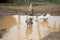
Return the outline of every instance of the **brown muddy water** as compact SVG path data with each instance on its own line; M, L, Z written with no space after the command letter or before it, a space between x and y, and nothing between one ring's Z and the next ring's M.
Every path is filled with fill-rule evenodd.
M51 33L53 32L57 32L60 31L59 27L60 29L60 16L50 16L47 20L43 21L44 20L39 17L41 16L36 17L38 16L28 16L26 15L22 16L18 15L15 15L11 16L7 16L1 19L0 20L0 29L4 29L5 28L9 31L5 33L2 39L1 37L0 40L38 40L42 39L47 36ZM27 21L25 20L29 18L33 18L33 24L31 28L27 28L27 25L25 21Z

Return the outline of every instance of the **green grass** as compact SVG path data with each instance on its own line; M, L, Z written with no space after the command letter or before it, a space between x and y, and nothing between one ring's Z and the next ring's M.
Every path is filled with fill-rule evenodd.
M46 1L48 2L56 4L60 4L60 0L52 0L50 1Z
M60 4L60 0L53 0L54 3Z
M53 0L51 1L42 1L44 2L43 3L47 2L47 4L41 4L42 2L38 3L37 1L37 3L33 3L33 6L40 6L50 4L52 5L56 4L60 4L60 0ZM14 3L3 3L3 5L8 6L29 6L29 2L18 2Z
M21 2L17 3L3 3L4 6L28 6L28 3L26 2Z
M28 2L21 2L16 4L19 6L28 6Z

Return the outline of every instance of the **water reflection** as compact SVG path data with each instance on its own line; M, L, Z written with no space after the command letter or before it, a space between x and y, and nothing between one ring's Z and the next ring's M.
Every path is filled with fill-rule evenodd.
M11 16L7 16L1 19L0 20L0 29L6 29L4 28L8 29L12 26L16 24L16 22L15 18L14 18Z
M33 19L33 24L29 27L27 29L26 19L30 18L31 16L26 17L28 16L24 15L26 16L13 15L15 16L9 16L5 17L0 20L0 29L4 28L8 28L10 30L4 35L6 36L2 39L0 40L5 40L3 39L10 40L31 40L29 39L37 40L41 39L49 35L50 33L60 31L60 28L59 30L60 27L60 23L59 25L60 21L60 16L52 16L47 19L41 19L40 16L33 16L32 19L33 17L32 21ZM32 26L32 27L31 28L31 26ZM13 38L13 36L14 36L14 37Z

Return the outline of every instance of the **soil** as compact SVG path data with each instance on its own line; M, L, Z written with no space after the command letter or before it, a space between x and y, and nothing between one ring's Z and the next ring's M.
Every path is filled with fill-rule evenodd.
M31 13L31 9L30 11L29 6L6 6L0 5L0 14L3 15L3 14L8 15L10 15L21 14L19 15L24 14L22 15L30 14ZM32 9L34 9L34 15L38 15L45 14L49 13L53 15L60 15L60 5L44 5L42 6L33 6Z

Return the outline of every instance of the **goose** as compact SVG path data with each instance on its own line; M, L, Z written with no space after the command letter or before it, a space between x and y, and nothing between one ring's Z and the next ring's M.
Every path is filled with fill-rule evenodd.
M46 15L42 15L41 14L40 19L47 19L52 15L48 14Z

